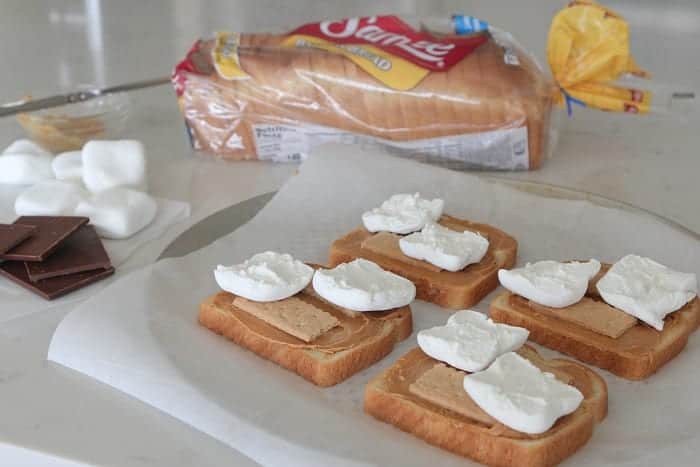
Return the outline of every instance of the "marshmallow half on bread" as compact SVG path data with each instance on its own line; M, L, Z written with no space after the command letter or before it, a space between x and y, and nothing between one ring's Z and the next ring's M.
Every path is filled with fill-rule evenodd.
M243 262L229 267L219 265L214 272L215 279L222 290L205 300L199 307L200 324L264 358L270 360L320 386L332 386L380 360L392 350L396 343L407 338L412 333L412 317L409 304L415 298L415 288L412 283L367 261L355 262L332 269L324 269L316 265L303 263L289 255L269 251L255 255Z
M652 260L635 255L628 255L611 265L592 260L587 262L573 262L542 261L509 271L503 270L498 273L501 283L508 291L498 296L490 305L490 315L496 321L527 328L533 341L567 354L628 379L643 379L651 375L680 352L686 345L688 337L700 324L700 302L697 298L697 280L695 275L675 271Z
M369 210L362 215L362 226L333 242L329 252L329 261L331 265L346 263L358 258L369 260L385 269L408 279L415 285L417 298L434 303L445 308L459 309L468 307L479 302L483 297L498 286L498 269L513 267L517 253L517 242L513 237L490 225L459 219L443 213L445 202L440 199L428 199L416 194L394 194L377 207Z
M391 424L439 447L489 465L553 465L570 456L588 441L595 424L603 420L607 413L607 388L603 379L585 366L573 361L543 359L532 347L525 345L529 332L523 328L497 323L477 312L464 309L452 315L445 325L418 332L419 348L410 351L392 366L369 382L365 391L365 411L376 418Z

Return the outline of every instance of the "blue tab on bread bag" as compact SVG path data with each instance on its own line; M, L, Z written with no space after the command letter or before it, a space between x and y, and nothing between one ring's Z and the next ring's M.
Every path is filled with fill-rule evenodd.
M488 23L472 16L464 15L454 15L452 17L455 33L458 35L463 35L486 31L489 27Z

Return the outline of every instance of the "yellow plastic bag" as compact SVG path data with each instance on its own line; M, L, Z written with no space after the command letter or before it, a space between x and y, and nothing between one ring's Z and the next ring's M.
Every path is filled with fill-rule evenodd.
M629 45L629 30L627 22L616 13L590 0L577 0L572 2L553 18L548 37L547 57L553 76L561 89L556 101L561 105L566 105L570 115L572 104L594 107L602 110L635 113L645 113L649 111L651 103L651 92L642 90L618 86L611 83L627 74L648 78L648 73L639 68L631 55Z

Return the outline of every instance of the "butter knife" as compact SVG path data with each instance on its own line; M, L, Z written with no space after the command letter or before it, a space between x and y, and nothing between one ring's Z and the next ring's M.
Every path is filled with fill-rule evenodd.
M162 85L170 82L170 77L162 77L154 79L141 81L98 89L86 90L60 95L37 99L17 101L0 105L0 117L14 115L19 113L28 112L75 103L83 102L103 95L122 92Z

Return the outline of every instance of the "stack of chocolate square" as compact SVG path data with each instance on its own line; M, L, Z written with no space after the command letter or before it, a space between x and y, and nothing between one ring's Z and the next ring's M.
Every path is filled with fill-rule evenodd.
M19 218L12 224L0 224L0 274L48 300L64 295L107 277L114 273L114 269L99 237L87 217L57 216L24 216Z

